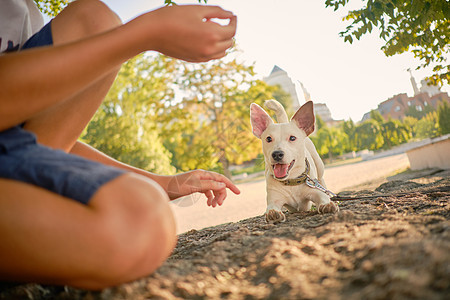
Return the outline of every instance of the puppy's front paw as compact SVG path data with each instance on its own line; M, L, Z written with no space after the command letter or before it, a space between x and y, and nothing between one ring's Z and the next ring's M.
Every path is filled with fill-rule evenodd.
M323 204L319 205L318 210L318 212L322 214L329 213L335 213L339 211L339 209L338 205L331 201L327 204Z
M286 218L283 212L272 209L268 211L267 211L265 215L266 222L271 223L285 222Z

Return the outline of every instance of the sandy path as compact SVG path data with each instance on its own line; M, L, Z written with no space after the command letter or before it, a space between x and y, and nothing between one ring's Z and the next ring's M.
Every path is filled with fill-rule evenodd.
M399 170L403 170L409 167L409 161L405 153L372 160L359 162L352 164L329 168L326 168L324 179L329 189L337 193L351 187L377 179L384 178Z
M265 180L257 181L238 185L242 193L237 196L230 193L224 203L221 207L211 208L206 205L206 198L197 194L177 200L171 204L177 221L177 233L182 233L192 229L199 229L229 222L233 222L263 214L266 207L266 201ZM330 168L327 168L325 172L325 178L328 188L337 193L347 188L381 178L385 177L398 170L402 170L410 166L406 154L400 154L383 158Z

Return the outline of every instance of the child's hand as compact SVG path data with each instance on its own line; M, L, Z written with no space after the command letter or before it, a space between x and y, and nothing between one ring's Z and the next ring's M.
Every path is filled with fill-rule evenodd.
M197 192L203 193L208 198L207 202L208 206L216 207L216 205L222 205L227 195L226 188L230 189L234 193L239 195L240 191L229 179L222 175L217 173L201 170L196 170L173 176L169 182L167 192L171 200Z
M140 33L144 35L144 40L146 50L155 50L163 54L176 58L192 62L202 62L220 58L225 56L227 49L233 46L233 40L236 30L237 20L233 13L216 6L188 5L176 5L161 8L143 15L132 22L138 22ZM212 21L210 21L215 18L222 19L228 19L231 21L226 25L220 25Z

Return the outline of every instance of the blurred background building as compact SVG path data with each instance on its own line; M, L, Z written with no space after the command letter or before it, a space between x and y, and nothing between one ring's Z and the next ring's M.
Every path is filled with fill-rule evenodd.
M267 84L272 85L278 85L286 92L291 96L292 100L292 107L295 112L302 104L303 104L307 101L313 100L307 90L301 82L290 77L286 71L279 67L280 66L275 65L269 75L263 79ZM328 126L333 126L340 121L333 120L332 115L330 110L325 103L318 103L314 100L314 111L315 115L320 117ZM303 94L303 97L300 95Z

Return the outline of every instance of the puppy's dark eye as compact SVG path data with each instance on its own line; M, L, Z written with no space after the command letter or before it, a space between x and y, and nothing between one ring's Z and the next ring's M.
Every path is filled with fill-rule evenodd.
M272 143L272 139L269 135L267 138L266 136L266 142L270 143L271 141Z
M294 136L290 136L289 139L291 141L295 141L296 139L296 137Z

